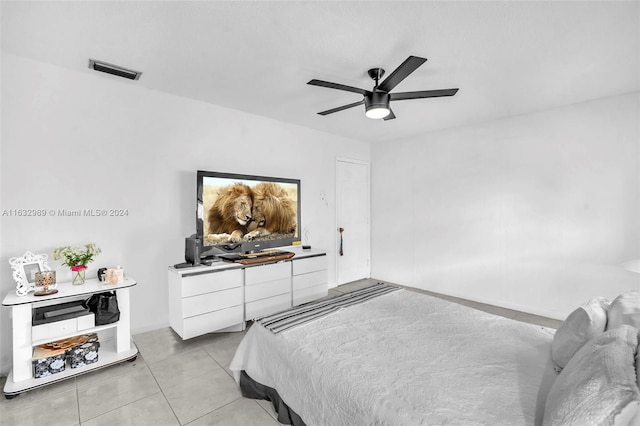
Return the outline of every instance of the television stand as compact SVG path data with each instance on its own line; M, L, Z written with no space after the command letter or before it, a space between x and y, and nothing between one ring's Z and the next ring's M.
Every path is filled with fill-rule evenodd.
M169 315L171 328L183 339L189 339L208 333L244 330L247 321L327 296L328 292L328 265L326 252L318 250L304 251L299 246L280 248L296 255L288 259L273 261L265 261L263 257L258 264L242 264L234 262L220 262L210 266L203 266L193 270L170 267L168 271L169 297Z

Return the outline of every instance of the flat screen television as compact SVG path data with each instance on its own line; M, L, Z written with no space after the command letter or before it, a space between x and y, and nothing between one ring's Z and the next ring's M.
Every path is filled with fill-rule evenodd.
M198 170L197 177L196 236L200 241L200 255L201 259L212 258L219 254L239 252L246 253L299 244L301 224L300 180L294 179L237 174Z

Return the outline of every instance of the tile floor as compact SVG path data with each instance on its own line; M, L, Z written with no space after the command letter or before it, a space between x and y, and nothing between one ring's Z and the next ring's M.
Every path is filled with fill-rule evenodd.
M155 426L184 425L196 426L205 425L272 425L279 425L269 402L252 400L243 398L228 368L236 347L246 332L211 334L184 341L169 328L133 335L140 352L135 362L126 362L22 394L10 400L0 398L0 422L3 426L16 425L24 426L44 424L48 426L101 425L151 425ZM517 320L554 328L560 325L560 321L420 290L410 289L466 305L470 307ZM329 297L373 284L376 280L362 280L329 290ZM6 378L2 377L0 383L3 388Z

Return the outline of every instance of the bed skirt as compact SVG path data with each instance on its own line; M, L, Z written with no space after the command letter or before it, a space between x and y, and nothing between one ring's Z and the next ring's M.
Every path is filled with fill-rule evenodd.
M255 381L242 370L239 383L242 395L247 398L256 399L261 399L271 401L273 407L277 415L277 420L282 424L286 424L296 426L306 426L303 420L283 402L278 393L275 389L261 384Z

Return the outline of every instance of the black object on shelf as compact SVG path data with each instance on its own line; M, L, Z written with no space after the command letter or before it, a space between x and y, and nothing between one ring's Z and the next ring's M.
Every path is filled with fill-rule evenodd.
M85 306L87 306L89 310L95 314L95 325L103 325L113 323L119 321L120 313L115 292L104 292L94 294L88 299L85 302Z
M41 307L33 309L32 322L33 326L69 319L91 314L91 311L83 305L83 300L74 301L60 304Z
M108 268L102 267L103 268L99 268L97 272L97 277L100 282L103 282L103 277L106 272Z

